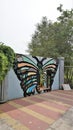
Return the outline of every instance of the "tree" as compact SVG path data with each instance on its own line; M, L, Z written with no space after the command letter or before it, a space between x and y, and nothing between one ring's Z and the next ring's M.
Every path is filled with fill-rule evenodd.
M12 48L8 46L4 45L4 43L0 43L0 82L4 79L8 71L13 65L14 60L15 56L15 54Z
M46 17L43 17L41 23L37 24L36 29L36 30L32 36L31 42L28 45L28 52L32 55L36 55L46 57L57 57L61 56L65 57L67 65L68 63L69 65L68 60L71 56L73 52L73 10L72 8L69 12L69 10L64 10L62 9L62 5L60 5L57 9L59 12L60 10L61 15L58 17L56 22L52 22L51 20L48 21Z

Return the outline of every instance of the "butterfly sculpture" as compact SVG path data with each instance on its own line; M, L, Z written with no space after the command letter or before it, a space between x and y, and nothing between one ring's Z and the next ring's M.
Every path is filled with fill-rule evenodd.
M33 56L28 56L20 54L16 54L16 58L14 64L14 70L17 76L20 81L21 88L23 89L24 95L25 96L33 94L36 92L38 93L42 92L40 90L40 86L43 86L48 87L47 80L48 73L51 77L51 84L49 85L52 85L55 74L57 70L57 61L55 59L49 58L45 58Z

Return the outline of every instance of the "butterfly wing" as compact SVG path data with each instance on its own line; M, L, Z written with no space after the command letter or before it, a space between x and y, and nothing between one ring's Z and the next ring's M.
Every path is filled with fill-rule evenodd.
M44 73L44 78L48 79L47 78L49 74L51 79L51 84L49 85L52 85L54 77L56 73L57 69L57 60L56 60L52 58L45 58L47 59L43 61L43 68L42 66Z
M57 68L57 61L56 60L51 58L47 58L44 62L43 64L43 68L45 71L48 70L55 71Z
M38 68L36 64L33 59L34 58L30 58L29 56L18 54L16 54L16 58L14 64L14 70L17 76L20 81L21 88L22 88L24 92L24 96L28 95L32 93L34 93L34 91L37 85L37 76Z

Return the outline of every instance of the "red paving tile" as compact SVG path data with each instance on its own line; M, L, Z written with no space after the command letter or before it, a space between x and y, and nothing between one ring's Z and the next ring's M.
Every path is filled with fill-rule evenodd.
M3 104L0 105L0 110L4 112L7 112L16 110L16 108L7 103Z
M62 110L68 110L69 106L66 105L65 107L65 104L60 104L57 102L53 102L53 99L52 101L48 100L50 99L45 96L46 98L45 100L44 95L41 94L41 100L38 96L34 98L32 97L30 97L30 102L32 100L36 102L37 103L42 103L46 105L58 108ZM43 98L43 99L42 100L42 98ZM28 103L28 100L27 101ZM47 100L49 101L46 101ZM34 104L35 104L35 103L34 102Z
M39 120L40 119L35 118L32 116L26 113L21 111L22 110L13 110L15 111L7 112L7 114L16 120L17 120L21 123L23 124L31 130L44 130L48 128L49 126L49 124Z
M30 105L26 107L29 108L29 109L37 112L45 116L49 117L53 119L57 119L62 115L58 112L55 112L46 108L42 108L41 106L37 106L35 103L34 105ZM25 100L17 101L19 100L15 101L16 103L22 105L22 103L24 107L25 106L24 101Z
M64 99L68 100L70 99L70 101L72 97L73 99L73 95L69 95L68 97L68 94L56 93L58 92L52 93L53 92L49 93L54 96L57 96L61 98L61 99L66 98Z
M69 105L73 105L73 97L72 97L69 99L65 97L61 96L54 95L53 93L47 94L48 93L44 94L43 93L43 97L48 98L46 99L50 99L54 101L55 101L59 102L58 101ZM42 95L41 94L41 96L42 96Z
M53 93L53 95L61 96L69 99L73 98L73 93L71 94L70 92L70 95L67 91L67 93L63 93L61 92L55 91L55 93ZM50 93L52 94L52 92Z
M66 91L68 90L65 90L64 91L62 90L59 91L59 89L57 92L66 94L71 95L73 95L73 89L71 90ZM55 92L56 92L56 91L55 90Z
M49 120L49 117L52 121L52 123L58 119L72 106L73 106L73 91L67 91L59 90L57 91L53 91L46 93L32 96L25 98L18 99L14 100L11 101L0 105L0 111L1 111L11 117L11 119L14 119L25 126L30 130L44 130L48 129L51 123L50 123L44 120L47 119ZM28 112L36 113L36 116L35 116ZM10 102L16 104L16 105L9 104ZM26 109L26 111L22 111L22 109ZM1 116L0 118L2 117L2 113L1 112ZM60 111L60 110L64 112L63 113L61 112ZM43 116L43 121L42 119L42 114ZM41 116L41 117L38 117L38 115ZM57 111L54 110L56 109ZM18 106L19 105L21 106Z
M44 102L43 104L51 106L65 111L66 110L67 110L71 107L69 106L65 106L64 104L60 105L62 104L57 104L53 102L54 103L50 103L48 100L48 102Z

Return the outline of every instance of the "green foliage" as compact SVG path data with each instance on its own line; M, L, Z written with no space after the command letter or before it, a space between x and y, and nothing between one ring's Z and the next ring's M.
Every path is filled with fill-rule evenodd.
M10 68L13 66L14 58L15 58L15 54L13 50L13 49L8 46L4 45L4 43L0 43L0 81L2 81Z
M0 53L0 80L1 82L4 78L8 70L8 58L2 53Z
M70 84L70 85L73 90L73 66L65 66L64 72L65 72L64 78L64 82Z
M72 8L69 12L69 10L65 10L65 11L62 9L62 5L60 5L57 9L59 12L60 10L61 15L58 17L56 22L48 21L46 17L43 17L41 23L37 24L36 29L36 30L32 36L31 42L28 45L28 52L32 55L34 55L46 57L61 57L59 56L65 57L65 62L69 64L68 60L71 56L72 58L73 50L73 10Z

